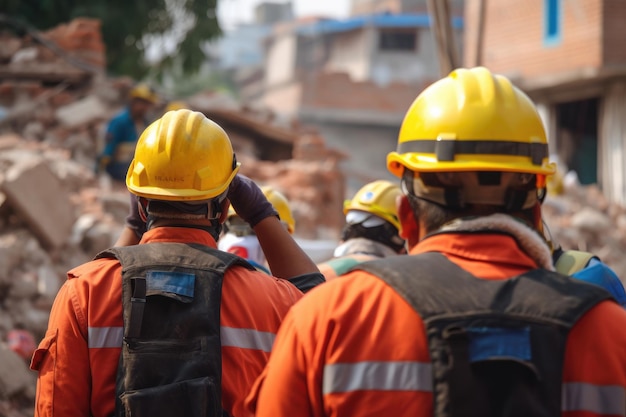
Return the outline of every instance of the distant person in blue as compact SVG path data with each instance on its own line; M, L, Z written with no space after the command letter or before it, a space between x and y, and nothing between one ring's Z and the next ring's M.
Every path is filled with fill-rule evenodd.
M124 182L128 168L133 158L135 146L139 135L148 126L147 114L157 101L157 95L150 87L144 84L139 84L129 92L129 103L127 107L110 121L106 132L104 149L98 160L97 172L106 172L113 180Z

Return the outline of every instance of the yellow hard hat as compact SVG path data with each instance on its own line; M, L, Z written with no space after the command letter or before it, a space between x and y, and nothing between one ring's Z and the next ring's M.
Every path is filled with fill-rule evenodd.
M274 207L278 213L281 221L287 226L289 233L293 234L295 231L295 220L292 213L289 203L287 199L284 195L274 188L270 186L262 186L261 189L263 193L268 200Z
M167 105L165 109L165 112L183 109L187 109L190 107L189 106L186 102L178 100L174 100L176 101L170 101Z
M226 133L221 127L201 113L183 109L169 112L146 128L138 140L134 158L127 173L126 184L130 192L143 197L160 200L179 201L196 201L212 199L225 192L241 166L236 161L230 140Z
M130 99L135 98L144 100L154 104L158 101L158 97L154 90L146 84L142 83L132 88L129 94Z
M546 180L546 186L548 194L553 195L562 195L565 191L564 182L564 178L561 172L557 171L554 175L548 176Z
M406 114L400 130L397 151L387 154L387 165L390 172L401 178L405 167L414 172L492 171L513 172L547 175L555 173L555 165L548 160L548 146L543 123L532 101L506 78L492 73L484 67L468 69L459 69L425 89L412 104Z
M353 198L344 202L344 214L348 214L350 210L357 210L369 213L377 216L387 221L399 230L400 228L396 205L396 199L401 193L400 187L388 181L383 180L379 180L367 184L357 191Z

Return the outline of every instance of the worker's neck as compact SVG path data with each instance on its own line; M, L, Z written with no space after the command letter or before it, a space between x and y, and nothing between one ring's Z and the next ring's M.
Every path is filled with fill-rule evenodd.
M159 218L152 221L151 228L158 227L179 227L183 226L188 227L209 227L214 226L213 221L208 219L171 219Z

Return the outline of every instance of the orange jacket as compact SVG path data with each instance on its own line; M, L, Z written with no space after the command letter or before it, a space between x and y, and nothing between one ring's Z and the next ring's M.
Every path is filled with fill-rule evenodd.
M312 291L289 312L278 334L270 361L246 401L257 417L308 416L433 416L432 380L428 346L422 320L403 298L381 280L363 271L355 271L321 286ZM563 379L563 416L586 417L602 415L624 415L626 404L626 311L614 302L604 301L591 310L572 328L567 341ZM463 268L484 279L505 279L537 267L534 261L523 252L511 236L496 233L468 234L447 233L431 236L418 244L411 253L438 251Z
M39 371L35 416L84 416L103 417L113 415L115 408L115 381L122 340L121 266L117 260L103 259L86 263L68 272L68 279L59 292L53 305L46 335L33 357L31 368ZM222 406L233 417L244 415L243 400L267 361L277 329L288 310L303 295L290 283L237 265L227 270L223 281L221 310L222 370ZM163 242L193 242L216 247L216 243L207 233L198 229L163 227L150 230L144 235L140 243Z

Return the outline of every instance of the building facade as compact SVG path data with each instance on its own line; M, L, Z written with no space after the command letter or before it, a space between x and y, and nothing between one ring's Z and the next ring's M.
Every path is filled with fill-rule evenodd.
M482 0L466 0L464 47L464 66L484 65L494 71L508 76L537 102L548 131L552 154L563 170L576 172L582 184L599 184L605 194L611 201L626 204L626 86L626 50L623 46L626 34L626 2L621 0L586 0L580 1L548 0L525 2L502 0L489 2Z
M248 97L249 101L261 107L266 107L283 116L295 118L318 129L329 145L351 156L342 163L347 174L348 192L356 191L364 182L388 177L385 159L387 153L395 148L399 127L410 104L423 89L439 77L436 47L427 14L380 14L354 17L342 20L318 19L276 26L271 36L267 37L263 87L257 97ZM453 22L458 43L462 42L462 20L459 16Z
M382 13L389 13L400 14L404 13L419 14L424 14L428 13L428 0L351 0L351 15L355 16ZM464 0L447 0L450 10L452 16L462 16L464 11Z

